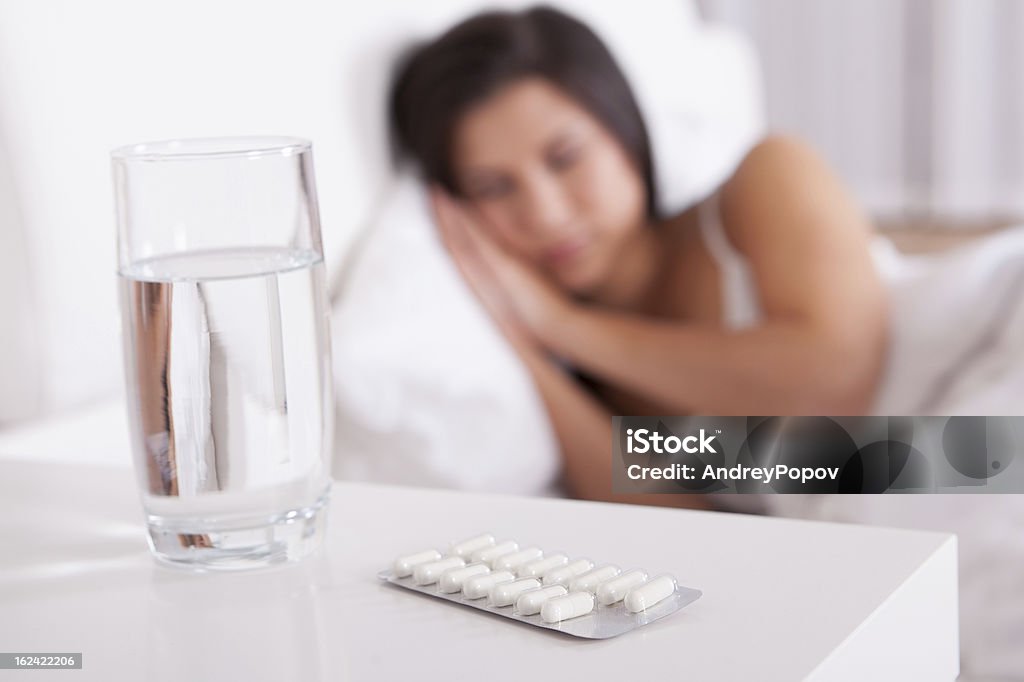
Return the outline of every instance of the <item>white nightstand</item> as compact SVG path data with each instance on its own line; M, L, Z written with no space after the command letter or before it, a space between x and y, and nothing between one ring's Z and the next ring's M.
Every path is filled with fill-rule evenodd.
M658 682L662 680L953 680L958 673L957 546L953 535L701 512L340 483L334 487L325 551L300 565L250 574L189 574L157 566L147 552L134 478L126 469L0 460L0 649L27 652L83 652L83 670L21 673L33 679L118 680L507 680L548 679ZM682 583L703 590L704 597L670 617L611 640L579 640L388 586L375 577L399 554L484 532L602 561L674 574Z

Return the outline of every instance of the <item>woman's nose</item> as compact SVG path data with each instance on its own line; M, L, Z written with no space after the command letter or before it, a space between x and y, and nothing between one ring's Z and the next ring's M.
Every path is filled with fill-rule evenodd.
M539 236L545 236L562 231L571 221L573 213L573 206L570 194L557 179L549 178L536 178L526 185L524 195L524 219L531 232Z

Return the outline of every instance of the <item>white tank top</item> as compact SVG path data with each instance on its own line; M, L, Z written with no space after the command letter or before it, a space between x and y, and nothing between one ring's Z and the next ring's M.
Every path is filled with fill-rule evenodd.
M745 329L754 326L761 321L761 313L757 291L752 272L746 260L729 241L721 221L719 206L719 194L715 192L698 206L698 222L704 240L721 273L722 317L724 325L731 330Z

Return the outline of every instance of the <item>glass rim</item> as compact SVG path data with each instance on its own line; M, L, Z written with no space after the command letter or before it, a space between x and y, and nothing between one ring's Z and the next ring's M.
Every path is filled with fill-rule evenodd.
M143 142L119 146L110 151L111 159L123 161L152 161L193 160L231 158L257 158L269 156L290 156L309 151L312 145L308 139L286 136L224 136L217 137L180 138Z

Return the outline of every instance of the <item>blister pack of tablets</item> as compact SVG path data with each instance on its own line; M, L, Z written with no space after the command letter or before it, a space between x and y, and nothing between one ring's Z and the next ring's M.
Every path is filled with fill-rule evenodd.
M391 569L378 573L381 579L401 587L531 624L584 638L601 639L613 637L672 614L702 596L700 590L678 585L674 577L667 574L652 576L639 567L624 571L612 564L597 564L586 558L571 558L562 552L546 552L535 546L522 547L512 539L497 543L493 535L485 533L452 545L444 552L431 548L396 558Z

